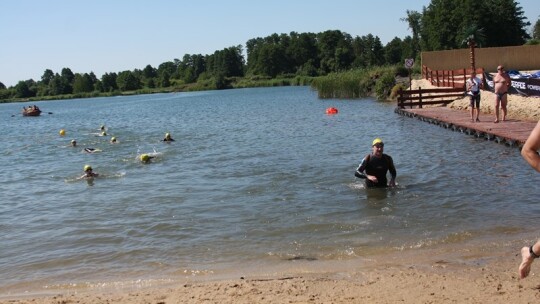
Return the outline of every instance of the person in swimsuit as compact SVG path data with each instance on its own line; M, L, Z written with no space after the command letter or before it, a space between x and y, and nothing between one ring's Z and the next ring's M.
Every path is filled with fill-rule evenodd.
M521 151L521 155L528 163L532 167L537 171L540 172L540 155L537 153L540 149L540 120L536 126L531 133L525 143ZM528 276L530 271L531 266L534 260L540 257L540 241L537 241L535 244L529 247L523 247L521 250L522 261L519 267L519 274L522 279Z
M384 142L379 138L375 138L372 143L372 153L365 156L362 160L355 173L355 176L366 179L366 187L375 187L382 188L390 186L391 187L395 187L395 180L397 173L392 158L388 155L383 153L384 147ZM391 177L389 184L387 181L387 172L390 171Z
M171 137L170 133L166 133L164 138L163 141L166 142L170 142L175 140Z
M89 179L100 176L99 175L99 174L93 172L93 170L91 166L89 165L85 165L84 168L84 174L78 179Z
M497 74L493 77L494 85L494 91L496 96L495 99L495 123L499 123L499 106L501 107L503 114L502 121L506 121L507 109L507 94L509 89L511 85L511 80L507 73L504 71L504 67L500 64L497 68Z
M471 121L474 122L476 121L479 122L480 105L480 101L481 97L480 94L480 90L482 86L482 81L477 77L475 72L471 72L470 78L466 82L467 89L467 93L470 98L470 109ZM474 115L475 111L476 107L476 116Z

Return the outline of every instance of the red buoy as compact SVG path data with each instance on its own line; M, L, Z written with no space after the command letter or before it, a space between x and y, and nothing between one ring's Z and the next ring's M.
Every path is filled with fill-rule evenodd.
M336 114L338 113L338 109L334 107L331 107L326 109L326 114L331 114L329 115Z

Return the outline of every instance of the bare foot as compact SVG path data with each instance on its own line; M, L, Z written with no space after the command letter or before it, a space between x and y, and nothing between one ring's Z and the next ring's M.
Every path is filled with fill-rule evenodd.
M523 247L521 250L522 261L520 265L519 266L519 274L521 279L522 279L526 278L529 274L531 266L532 262L533 263L534 259L529 252L529 247Z
M498 119L494 121L494 123L498 123L500 121Z
M479 118L476 118L476 122L480 122Z

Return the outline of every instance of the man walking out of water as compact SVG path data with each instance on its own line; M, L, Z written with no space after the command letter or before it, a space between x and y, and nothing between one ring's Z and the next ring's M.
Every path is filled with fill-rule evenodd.
M521 153L523 157L536 171L540 172L540 155L537 153L540 149L540 120L532 132L529 136L522 149ZM535 259L540 257L540 241L537 241L535 244L529 247L523 247L521 250L522 261L519 267L519 274L522 279L528 276L530 271L531 266L534 260Z
M497 73L493 79L494 83L495 101L495 123L499 123L499 104L503 112L502 121L506 121L507 109L508 91L511 85L511 80L507 73L504 71L504 67L500 64L497 68Z
M379 137L372 141L372 153L365 156L362 160L356 171L355 176L366 179L366 186L369 187L388 187L386 186L395 187L395 179L397 174L392 158L388 155L383 153L384 147L384 143ZM389 170L392 178L388 184L386 175Z

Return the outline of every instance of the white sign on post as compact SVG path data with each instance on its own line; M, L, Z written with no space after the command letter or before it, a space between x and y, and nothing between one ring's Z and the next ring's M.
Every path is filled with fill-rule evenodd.
M409 69L411 69L414 65L414 59L412 58L407 58L409 59L405 59L405 67Z

